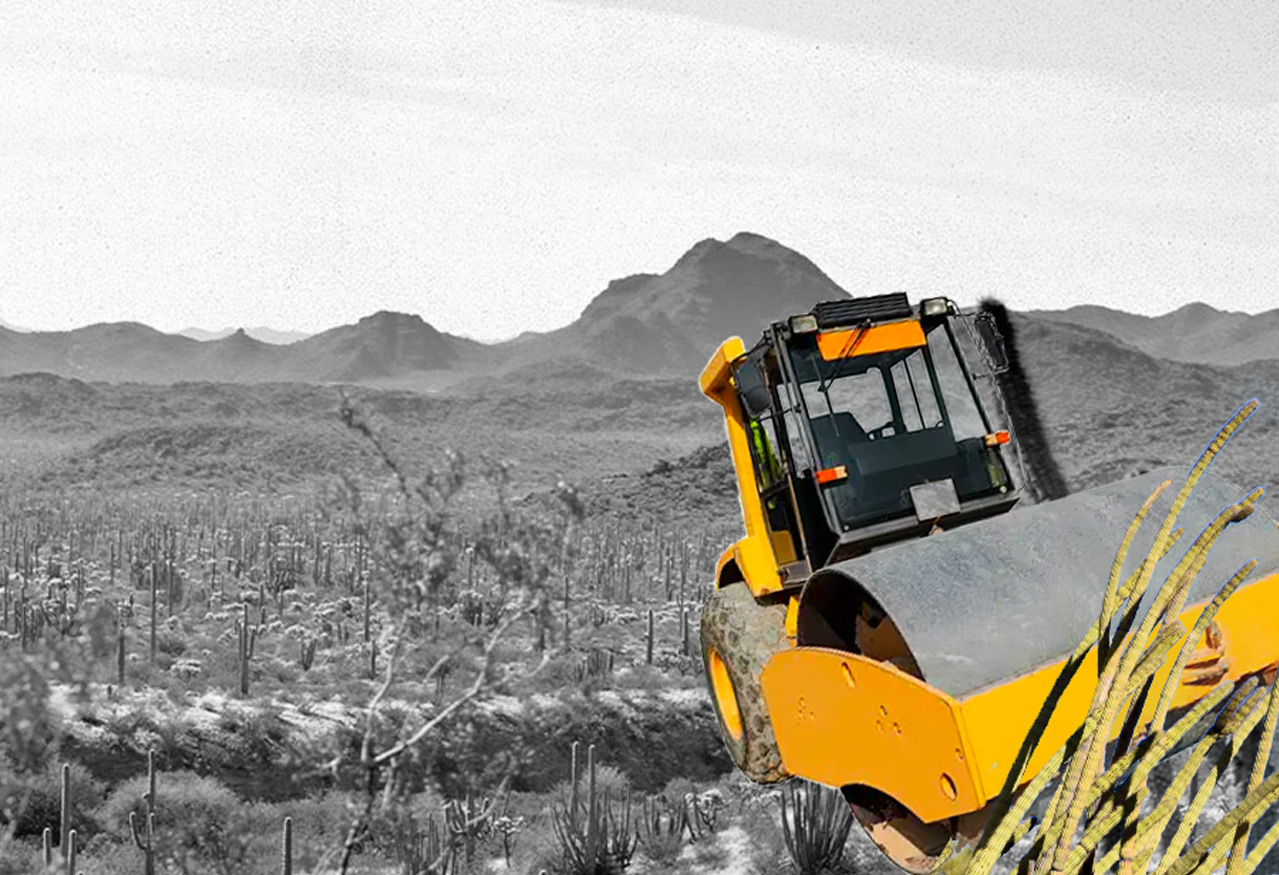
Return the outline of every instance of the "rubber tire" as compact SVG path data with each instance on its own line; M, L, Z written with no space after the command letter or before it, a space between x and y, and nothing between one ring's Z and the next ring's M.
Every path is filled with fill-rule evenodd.
M777 783L791 777L783 764L764 697L760 678L763 667L773 655L790 647L785 628L786 607L782 605L759 605L744 582L723 585L706 601L701 614L701 636L703 660L722 737L735 765L753 782L763 784ZM723 662L736 696L742 729L741 737L735 739L728 729L711 681L712 673L710 652L713 647Z

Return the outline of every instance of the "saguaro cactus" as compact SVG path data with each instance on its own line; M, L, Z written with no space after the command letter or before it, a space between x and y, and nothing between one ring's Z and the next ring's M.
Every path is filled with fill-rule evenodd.
M654 645L654 612L652 608L649 608L647 614L646 645L646 664L652 665L653 661Z
M250 631L249 626L249 606L246 600L242 607L242 616L239 626L238 651L240 672L240 694L246 697L249 693L249 661L250 657L249 642Z
M116 660L117 685L121 687L125 686L126 676L126 651L127 647L126 636L126 625L123 617L117 618L117 637Z
M281 870L284 875L292 875L293 826L293 821L291 817L286 817L284 821L282 833L281 862Z
M61 856L65 861L68 854L68 845L70 830L70 765L63 763L61 771L59 851Z
M309 671L313 665L318 645L318 638L307 637L300 642L300 651L299 662L300 666L304 672Z
M150 614L150 662L153 666L156 662L157 642L158 582L154 566L148 569L150 580L151 597Z
M136 847L144 853L144 875L155 875L155 816L154 811L148 811L145 830L145 841L140 833L135 812L130 811L129 816L129 822L131 835Z
M68 832L68 842L65 850L66 870L65 868L66 875L77 875L76 868L76 862L78 835L76 830L73 829Z
M129 817L130 832L135 845L144 855L144 875L155 875L155 811L157 798L156 790L155 754L153 749L148 751L148 790L144 797L147 809L147 817L145 827L145 842L142 836L135 812L130 812Z

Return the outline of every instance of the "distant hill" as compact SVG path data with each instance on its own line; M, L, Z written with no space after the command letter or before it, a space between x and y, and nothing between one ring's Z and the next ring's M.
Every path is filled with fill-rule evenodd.
M0 328L0 376L40 372L89 381L155 383L202 381L237 383L280 382L325 383L329 382L372 383L419 373L472 367L485 348L482 344L436 331L418 315L380 312L360 320L284 346L253 339L243 328L222 339L203 341L179 335L162 333L138 323L108 323L62 332L16 332Z
M1096 305L1082 305L1059 311L1030 311L1028 315L1095 329L1106 333L1153 356L1178 361L1228 366L1258 360L1279 359L1279 309L1253 314L1220 311L1203 303L1192 303L1158 317L1136 315Z
M522 487L572 478L597 510L632 515L655 525L739 524L740 516L725 447L722 414L686 373L665 377L617 374L585 358L552 359L494 378L469 369L476 350L438 334L412 316L381 314L288 347L270 346L241 335L206 344L162 334L185 351L211 347L219 353L189 367L215 373L230 361L264 375L314 369L312 380L241 385L209 378L167 385L118 385L39 374L0 378L0 479L38 459L46 485L96 484L102 488L145 485L275 484L280 489L333 477L338 472L375 476L379 466L335 420L339 389L317 384L349 374L388 373L392 362L424 367L453 367L466 378L432 395L385 386L342 386L387 427L397 448L416 464L449 448L511 462ZM1279 359L1223 367L1158 359L1100 330L1014 313L1022 360L1036 394L1048 441L1073 491L1169 464L1189 467L1219 426L1245 401L1256 396L1264 404L1213 468L1242 487L1279 487ZM125 326L125 339L147 342L149 328ZM146 466L159 457L161 470Z
M262 326L242 328L249 337L262 342L278 345L286 345L311 337L310 333L295 331L282 331ZM211 331L195 327L190 327L175 333L179 335L202 341L218 340L230 336L240 329L228 327L215 331Z

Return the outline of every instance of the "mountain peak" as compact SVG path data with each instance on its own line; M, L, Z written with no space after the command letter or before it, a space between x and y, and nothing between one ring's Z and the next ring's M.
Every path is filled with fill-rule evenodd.
M427 324L420 315L396 311L380 310L359 320L359 324L389 323Z
M1179 307L1168 315L1173 315L1173 313L1181 313L1185 316L1192 316L1211 315L1211 313L1222 312L1213 307L1201 301L1192 301Z
M702 239L685 252L673 266L660 276L640 274L615 282L594 298L569 330L579 336L587 353L637 371L677 371L703 367L707 356L728 336L754 337L773 320L807 310L820 301L844 298L847 294L804 256L763 235L745 231L734 234L727 242L711 238Z
M732 236L725 245L740 251L756 254L762 252L793 253L791 249L768 237L751 231L740 231Z
M834 285L833 281L809 259L798 252L773 239L758 233L749 231L739 231L725 242L714 238L706 238L693 245L677 262L673 269L696 267L717 271L720 263L743 257L764 261L810 274L827 284Z
M719 252L726 248L726 244L714 238L706 238L697 242L684 253L674 265L674 269L699 263L709 256Z

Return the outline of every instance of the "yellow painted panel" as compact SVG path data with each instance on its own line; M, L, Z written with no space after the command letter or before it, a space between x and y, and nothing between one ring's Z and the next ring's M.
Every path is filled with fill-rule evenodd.
M703 393L714 400L722 406L727 407L725 398L729 396L732 388L730 363L745 352L744 344L738 336L725 341L711 358L699 378L699 385Z
M762 671L762 685L783 760L790 772L831 786L866 785L891 795L928 822L984 806L961 728L959 706L951 697L886 663L832 649L801 647L775 654Z
M782 590L782 583L767 535L767 529L759 533L752 532L735 546L734 554L744 578L752 593L757 596ZM761 514L757 525L762 529L764 525ZM756 505L760 504L756 493Z
M735 558L735 544L726 549L721 555L717 561L715 571L715 576L717 583L722 575L724 567Z
M1064 659L964 699L960 706L986 799L997 796L1028 731L1064 665ZM1188 683L1185 674L1173 698L1174 709L1195 704L1221 680L1235 681L1271 668L1279 659L1279 575L1273 575L1238 589L1217 614L1216 621L1221 631L1227 663L1224 677L1210 683ZM1067 688L1023 775L1028 781L1081 724L1091 702L1097 681L1096 652L1094 647ZM1164 668L1157 674L1142 718L1142 726L1148 723L1181 645L1172 649ZM1191 628L1208 601L1187 608L1180 616L1183 626ZM1112 739L1120 733L1120 720L1112 729Z
M790 773L831 786L863 784L892 795L927 822L976 810L997 796L1026 735L1063 666L1064 659L959 701L888 664L833 649L796 647L773 656L762 672L762 685L783 759ZM1226 661L1223 680L1233 681L1272 670L1279 661L1279 575L1272 575L1239 589L1216 616ZM1097 679L1095 649L1084 661L1062 699L1022 778L1028 782L1084 719ZM1217 681L1197 684L1183 680L1174 698L1174 708L1188 707L1211 691ZM1142 720L1148 723L1179 648L1174 648L1155 680ZM1179 619L1190 629L1206 602L1186 608ZM1112 729L1112 739L1121 729L1118 723Z
M817 337L818 347L823 359L829 361L838 359L848 354L851 347L853 356L858 356L918 347L927 344L920 322L912 320L879 325L864 329L847 329L820 333ZM858 333L859 337L853 337L854 332Z
M755 595L778 591L782 585L759 492L753 461L751 457L745 421L732 381L731 362L745 353L742 341L735 337L724 342L703 371L699 382L702 392L722 406L725 413L727 433L738 485L738 493L747 537L734 546L732 553L748 586Z
M785 621L785 627L788 638L793 646L796 643L797 635L797 621L798 617L799 597L794 595L788 600L787 611Z

